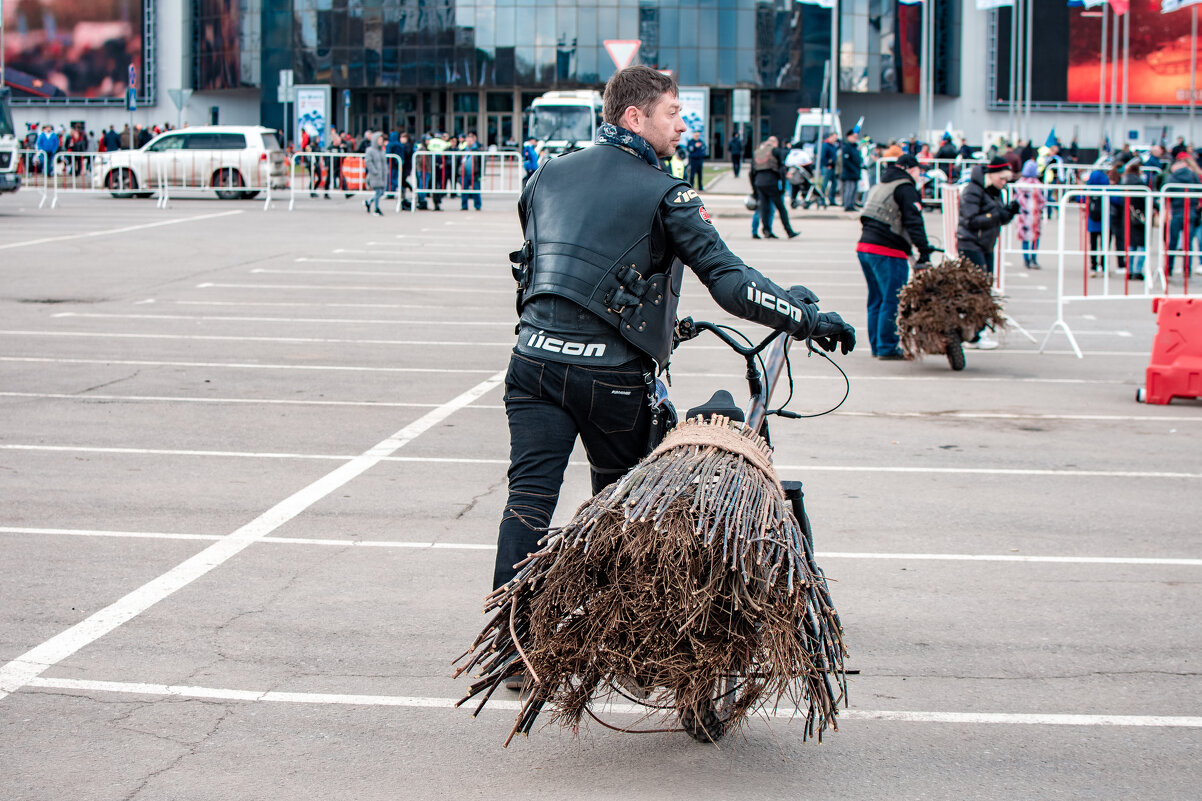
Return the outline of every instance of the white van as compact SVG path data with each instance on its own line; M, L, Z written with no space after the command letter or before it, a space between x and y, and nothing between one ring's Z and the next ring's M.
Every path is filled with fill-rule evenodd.
M527 134L537 140L540 154L546 158L590 146L594 143L597 131L602 122L602 95L594 90L568 90L564 91L549 91L534 99L528 113Z
M817 156L820 129L823 136L833 132L841 139L843 135L840 125L839 115L819 108L799 108L791 143L800 145Z
M157 136L141 148L99 154L99 163L93 170L93 189L109 189L115 197L149 196L161 181L172 187L195 189L214 189L221 199L252 198L265 189L284 189L289 184L287 159L272 129L259 126L198 126L168 131Z

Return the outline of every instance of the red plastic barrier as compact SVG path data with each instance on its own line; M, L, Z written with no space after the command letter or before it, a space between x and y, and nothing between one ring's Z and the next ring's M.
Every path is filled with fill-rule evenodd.
M1202 299L1190 298L1162 298L1153 299L1153 311L1157 313L1158 330L1154 341L1150 364L1147 369L1145 389L1137 393L1137 400L1155 404L1167 404L1174 398L1202 398Z

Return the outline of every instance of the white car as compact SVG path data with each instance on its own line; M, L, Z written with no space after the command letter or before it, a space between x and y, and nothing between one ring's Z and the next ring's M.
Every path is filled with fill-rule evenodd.
M272 129L259 126L199 126L168 131L154 138L140 149L101 153L92 174L93 188L110 190L115 197L148 196L162 183L170 187L190 189L214 189L221 199L252 198L264 189L282 189L288 186L287 159Z

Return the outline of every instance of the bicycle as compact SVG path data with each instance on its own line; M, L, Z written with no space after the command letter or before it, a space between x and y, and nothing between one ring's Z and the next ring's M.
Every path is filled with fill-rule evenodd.
M577 510L569 524L549 532L538 553L529 555L512 581L489 596L485 611L494 613L455 673L474 671L477 679L460 703L482 694L477 713L496 689L520 674L527 677L522 706L510 735L528 734L544 705L551 704L553 719L575 728L586 713L606 727L629 733L684 731L699 742L716 743L767 699L807 702L805 737L834 724L838 704L847 697L841 625L813 551L813 536L800 481L778 481L770 465L768 416L813 417L784 409L793 395L789 336L776 331L756 345L733 328L687 318L676 325L674 346L710 331L745 360L749 399L746 414L725 389L692 409L649 457ZM616 697L680 721L678 727L645 729L608 724L591 709L593 699ZM747 441L697 448L682 440L698 435ZM789 398L777 408L770 408L771 392L788 375ZM671 402L657 393L657 413L674 420ZM692 518L681 510L711 509Z
M793 389L789 355L792 338L776 331L756 345L740 345L724 326L685 317L676 326L676 343L683 343L709 331L745 360L749 397L746 415L727 390L718 390L704 404L687 410L685 419L724 417L744 423L771 445L768 417L774 415L789 419L800 419L819 415L804 415L782 408L792 399ZM716 742L727 732L727 724L737 703L739 691L748 677L737 673L716 677L716 688L707 705L699 709L678 709L681 725L690 736L701 742ZM816 575L822 577L823 573L814 561L813 532L805 507L802 481L782 479L781 484L801 530L806 560ZM789 398L776 410L769 408L772 393L782 373L788 373L790 387ZM846 696L845 673L840 662L824 667L837 669L842 697ZM761 355L766 349L768 353L761 372ZM838 408L848 396L844 396L831 411ZM731 327L736 334L746 340L745 336Z

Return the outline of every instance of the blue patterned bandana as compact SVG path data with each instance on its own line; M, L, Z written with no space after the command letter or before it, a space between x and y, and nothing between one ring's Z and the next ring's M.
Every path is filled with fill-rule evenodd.
M656 167L662 169L662 164L649 143L640 136L628 130L609 123L603 123L598 130L595 144L612 146L620 148Z

